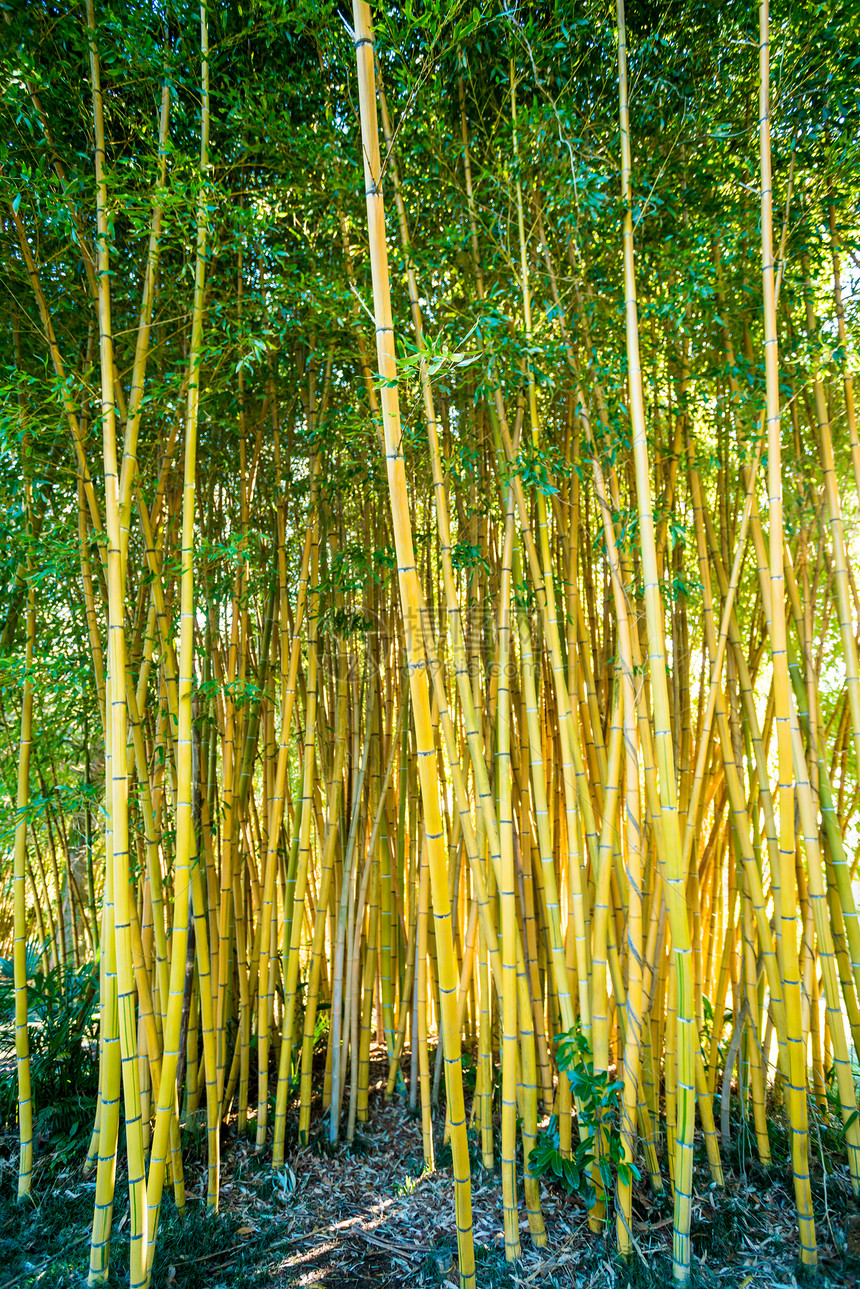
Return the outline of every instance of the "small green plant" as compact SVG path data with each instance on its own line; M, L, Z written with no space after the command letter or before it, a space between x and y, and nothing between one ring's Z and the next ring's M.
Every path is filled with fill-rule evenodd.
M615 1174L627 1185L634 1176L638 1181L640 1174L635 1165L625 1160L623 1139L618 1125L620 1081L611 1081L607 1071L595 1072L589 1041L577 1023L575 1028L558 1036L558 1066L570 1081L572 1097L576 1108L579 1133L569 1157L561 1153L557 1116L552 1116L545 1132L540 1133L529 1159L529 1171L532 1176L554 1175L568 1193L580 1195L589 1207L593 1207L597 1197L591 1180L595 1170L599 1174L604 1190L611 1191Z
M64 1163L81 1149L92 1121L98 1085L98 965L91 962L78 968L57 966L43 972L41 951L31 944L27 948L27 999L31 1073L37 1136L57 1153L57 1163ZM11 960L0 959L0 1059L11 1067L14 1061L14 980ZM0 1084L0 1123L13 1123L17 1113L17 1079L11 1078Z

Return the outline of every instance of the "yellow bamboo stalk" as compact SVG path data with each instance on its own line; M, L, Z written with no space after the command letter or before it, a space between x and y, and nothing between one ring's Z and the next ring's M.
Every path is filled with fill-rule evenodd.
M649 656L649 670L654 708L654 733L663 826L663 887L672 935L674 959L672 985L675 992L674 1041L677 1054L677 1111L675 1120L674 1171L673 1278L678 1285L689 1285L691 1257L690 1228L691 1223L696 1044L692 954L686 904L686 873L683 869L662 618L640 362L633 237L630 123L627 89L627 51L623 0L617 2L622 199L624 203L623 244L629 394Z
M596 865L597 835L590 796L586 787L580 735L575 712L571 708L561 643L551 562L546 496L539 488L536 497L538 538L540 553L530 551L530 534L525 526L523 535L540 601L548 642L559 715L559 732L562 758L570 856L569 867L579 987L579 1013L584 1032L590 1036L591 1002L587 981L590 972L586 927L590 912L587 908L582 859L576 842L577 834L575 796L578 797L592 864ZM517 210L523 314L526 343L530 349L532 333L531 302L522 186L518 171L515 186ZM538 448L540 440L540 425L534 368L527 363L526 382L532 446ZM514 161L519 166L515 66L510 60L510 87ZM504 417L499 416L499 426L506 451L512 462L514 454L508 440ZM514 487L522 515L524 510L521 480L515 476Z
M105 875L103 899L100 964L100 1051L97 1162L97 1175L89 1259L88 1286L105 1283L109 1273L110 1237L113 1208L117 1141L121 1092L121 1059L118 1023L114 901L114 866L112 860L112 834L111 817L108 811L105 823ZM105 727L106 781L111 783L111 723ZM107 711L112 710L110 674L106 688Z
M793 1170L798 1220L801 1265L813 1269L817 1264L816 1240L809 1175L806 1068L796 924L797 905L795 867L795 802L791 723L791 693L788 670L784 592L785 588L778 347L775 296L775 267L773 253L772 188L770 146L770 33L768 0L759 0L759 69L760 83L759 126L761 177L761 220L765 374L766 380L766 423L768 452L769 548L771 636L778 762L780 919L781 971L785 1004L787 1052L787 1104L791 1133Z
M413 546L401 438L397 375L385 233L373 58L373 38L369 7L365 0L354 0L353 7L369 239L377 336L377 356L382 383L380 395L403 624L410 677L412 705L437 938L446 1084L450 1120L461 1289L471 1289L475 1282L469 1158L460 1061L460 1038L457 1026L457 982L438 785L434 776L434 748L421 633L419 587Z
M111 861L113 869L118 1022L125 1115L130 1215L130 1285L138 1289L145 1284L144 1262L147 1238L145 1200L146 1176L139 1085L134 975L130 920L126 676L119 482L116 442L116 401L111 314L110 266L104 119L93 0L87 0L87 18L95 144L95 177L96 181L98 298L107 543L109 712L111 755L111 778L105 790L111 822Z
M289 738L296 688L300 643L300 631L305 607L312 540L313 517L307 525L302 561L288 672L282 688L277 762L273 792L270 803L264 875L263 904L259 926L261 950L260 957L260 981L258 1022L259 1082L256 1143L258 1151L265 1143L268 1112L268 1071L269 1029L268 1014L271 1001L269 946L272 927L274 893L278 846L283 818L290 745ZM313 454L310 504L313 512L315 503L317 455Z
M428 948L428 924L430 908L429 871L426 841L422 839L420 846L421 856L419 870L417 940L415 996L415 1012L416 1028L413 1034L413 1044L417 1046L424 1167L427 1172L433 1172L435 1168L428 1041L427 1000L429 973Z
M516 910L511 779L510 699L509 695L511 571L514 533L511 488L506 489L506 518L497 627L498 637L498 686L496 766L501 853L499 891L502 961L501 1019L502 1023L501 1152L505 1253L507 1261L515 1261L520 1255L516 1168L516 1102L518 1049L516 956L514 944L516 931Z
M192 766L192 701L194 634L194 543L197 430L199 407L207 232L207 199L203 183L208 165L209 107L208 21L206 0L201 0L200 17L202 104L201 120L200 191L198 199L195 278L186 413L181 542L180 615L180 642L178 676L178 728L176 744L176 845L174 879L174 903L168 1007L164 1031L164 1047L146 1194L148 1224L144 1255L145 1286L150 1283L172 1116L177 1113L176 1082L186 961L191 889L197 852L193 811Z
M336 706L335 749L328 798L329 819L322 851L318 898L316 904L302 1042L300 1082L300 1105L298 1139L302 1146L308 1142L311 1114L313 1045L330 894L334 872L334 855L340 827L339 819L347 741L347 664L345 642L338 638L338 694ZM279 1133L280 1120L276 1120L273 1167L282 1167L283 1133ZM392 758L396 748L396 738L392 746Z
M393 155L393 138L384 94L380 91L380 106L385 139L389 149L401 241L407 260L407 279L416 344L420 354L419 375L429 442L447 619L450 628L455 677L482 817L488 836L493 867L498 870L500 862L499 826L488 776L484 748L469 671L460 604L457 592L451 555L452 543L447 486L443 475L438 434L438 423L424 337L420 297L412 255L408 224L396 160ZM559 920L552 917L549 927L557 989L561 998L564 1015L573 1025L573 1016ZM434 693L441 712L448 707L441 694L441 673L438 664L430 654L431 642L428 635L425 642L434 683ZM558 909L554 872L545 874L552 909ZM491 959L497 977L500 969L490 937ZM370 402L375 415L378 409L375 392L370 386ZM480 899L482 918L486 916L486 904ZM449 759L453 744L447 737ZM473 874L476 866L470 858Z
M303 757L302 802L297 870L289 937L284 985L286 1009L282 1030L279 1060L274 1132L273 1167L282 1167L285 1134L290 1064L296 1012L300 949L306 889L311 856L311 829L316 771L316 751L315 746L318 699L318 610L319 520L316 509L313 514L310 561L309 603L307 611L308 633L308 663Z

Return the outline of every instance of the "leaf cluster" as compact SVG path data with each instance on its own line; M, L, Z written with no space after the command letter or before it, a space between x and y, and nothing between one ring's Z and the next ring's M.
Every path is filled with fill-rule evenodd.
M589 1040L578 1022L574 1028L556 1036L558 1069L568 1078L576 1111L578 1137L569 1154L562 1153L557 1115L552 1116L545 1131L539 1134L528 1163L530 1176L553 1176L569 1194L578 1194L591 1209L598 1200L597 1183L604 1192L611 1190L616 1175L625 1184L640 1176L637 1166L625 1158L625 1146L618 1123L622 1082L611 1079L608 1071L595 1071Z

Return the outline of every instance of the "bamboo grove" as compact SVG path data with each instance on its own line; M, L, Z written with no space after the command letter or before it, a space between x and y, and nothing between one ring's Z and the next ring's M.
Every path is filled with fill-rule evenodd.
M566 1158L584 1133L582 1099L558 1065L571 1034L618 1095L597 1136L620 1141L613 1185L591 1164L591 1230L612 1222L620 1256L632 1255L635 1186L673 1195L673 1278L689 1283L694 1153L699 1150L718 1193L738 1132L769 1167L774 1106L786 1122L802 1265L817 1263L809 1162L822 1124L837 1125L849 1183L860 1194L860 923L857 884L860 724L856 565L860 462L855 395L858 272L857 27L850 5L591 4L378 7L274 3L78 5L7 4L2 21L2 697L3 836L0 935L13 961L20 1197L29 1195L40 1095L29 1057L28 974L93 966L87 999L98 1015L98 1099L85 1162L95 1181L89 1284L107 1280L117 1179L129 1189L130 1284L148 1286L163 1206L185 1206L183 1152L193 1121L205 1124L209 1207L218 1209L223 1123L249 1133L277 1171L296 1141L350 1142L369 1115L371 1050L385 1056L388 1096L407 1095L422 1119L425 1167L434 1168L434 1120L450 1142L460 1285L475 1285L469 1149L501 1172L505 1255L546 1242L540 1184L528 1164L550 1113Z

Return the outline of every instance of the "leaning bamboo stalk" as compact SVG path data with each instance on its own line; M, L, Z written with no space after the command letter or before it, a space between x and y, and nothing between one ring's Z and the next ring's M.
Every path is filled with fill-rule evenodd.
M415 967L415 1031L413 1035L413 1047L417 1047L424 1165L425 1171L434 1172L435 1168L428 1042L428 1028L427 1013L429 974L428 947L428 926L430 911L429 871L426 842L422 839L420 847L418 890L417 949Z
M361 900L357 872L359 823L361 816L364 786L371 749L372 719L368 710L364 743L358 765L357 781L353 795L352 811L344 858L336 941L333 951L333 981L331 1031L332 1059L332 1092L329 1137L333 1145L338 1139L341 1102L345 1085L347 1047L350 1043L351 1033L347 1022L354 1000L353 954L350 950L353 944L352 930L356 921L356 904L352 891ZM373 706L372 694L368 694L367 709ZM363 876L361 889L367 889ZM357 719L353 730L358 731Z
M500 863L500 829L487 769L487 764L471 681L463 631L462 613L456 587L451 553L452 545L448 491L442 468L437 416L424 335L420 297L412 253L408 224L396 160L393 155L393 141L384 93L380 90L380 105L385 139L392 156L392 173L402 248L407 258L407 281L416 343L419 353L419 376L429 443L447 620L450 627L455 678L481 815L489 839L491 864L498 874ZM560 923L551 918L550 924L556 985L567 1027L573 1025L573 1013L560 933ZM443 723L447 705L442 692L441 670L431 654L432 636L425 631L425 640L436 700ZM546 874L552 907L557 907L554 872ZM488 940L494 971L501 982L498 959L493 938ZM370 387L371 408L377 412L376 391ZM479 900L482 919L486 917L486 902ZM449 758L455 743L446 736ZM517 929L518 955L522 954ZM473 874L476 866L470 858ZM479 889L484 885L480 877Z
M586 926L590 914L583 862L576 840L578 829L577 812L581 815L592 865L597 866L597 832L590 795L586 787L579 726L571 705L563 656L550 552L548 519L545 493L539 488L536 493L537 541L534 552L530 550L529 534L524 525L523 537L536 588L539 593L546 632L558 709L570 862L573 923L579 986L579 1010L584 1033L591 1034L591 997L586 983L590 972ZM514 164L517 168L515 187L519 248L519 261L524 328L527 350L532 347L532 313L522 187L519 172L518 134L515 66L510 60L510 92ZM540 423L534 366L528 362L525 371L531 444L537 450L540 443ZM508 439L504 417L499 415L499 428L509 461L513 464L514 453ZM515 491L522 515L521 481L515 476ZM576 812L575 797L580 801L580 811ZM497 391L499 412L501 408L500 391Z
M133 1289L145 1284L146 1214L144 1199L146 1178L139 1084L135 992L130 920L126 673L126 648L123 605L122 548L118 467L116 447L116 397L111 316L110 262L104 118L93 0L87 0L87 16L95 143L95 175L96 179L98 298L107 545L109 709L111 753L111 778L105 789L111 824L111 862L113 866L118 1018L127 1149L130 1216L130 1282Z
M522 541L529 571L539 602L551 659L558 707L564 775L564 796L568 827L569 867L573 880L573 907L580 1010L587 1030L590 1002L587 988L588 968L582 881L582 859L577 838L576 794L585 784L575 729L572 722L551 576L549 572L549 551L546 524L541 529L541 551L539 555L532 530L530 511L519 474L514 470L510 478L519 515ZM460 113L472 258L479 298L483 300L486 293L478 246L476 209L471 174L463 83L459 79ZM496 445L499 474L503 473L501 454L503 449L509 466L514 467L518 445L511 438L501 389L496 384L489 416L494 434L501 437L501 446ZM540 439L534 373L529 369L527 376L532 436L535 447ZM585 817L585 832L593 851L596 844L596 834L590 797L585 790L579 794L580 807ZM522 295L527 334L531 331L528 276L525 268L522 274ZM518 189L521 259L526 254L522 216L522 196Z
M664 638L640 363L633 235L630 120L627 93L627 52L623 0L617 2L622 199L624 203L623 244L628 379L649 656L651 689L654 708L654 734L663 827L663 887L671 926L675 968L672 981L676 990L677 1112L675 1123L673 1261L673 1278L680 1286L689 1284L691 1255L690 1230L692 1198L693 1142L695 1102L695 1047L692 954L686 906L686 874L683 870L666 668Z
M347 1138L350 1142L354 1137L356 1117L361 1122L366 1122L368 1117L370 1024L377 964L377 945L379 930L379 912L380 861L378 851L379 827L384 814L385 797L383 792L376 803L366 863L370 871L370 890L364 952L363 970L354 969L356 1004L352 1039L353 1057ZM355 953L357 957L360 946L357 929ZM396 752L396 744L392 743L391 753ZM389 759L389 773L393 761Z
M300 1103L298 1137L300 1144L307 1144L311 1117L313 1045L319 997L319 989L330 896L334 871L334 856L340 828L340 805L343 788L343 773L346 760L347 730L347 667L345 641L338 638L338 671L335 728L335 748L327 802L328 820L321 856L319 885L311 947L311 957L301 1050ZM276 1169L282 1165L283 1147L278 1119L276 1123L273 1165Z
M169 993L160 1084L158 1093L146 1196L148 1223L144 1265L147 1286L151 1277L171 1123L176 1107L176 1072L179 1059L192 878L197 851L193 813L192 754L192 704L194 632L194 541L197 433L199 410L207 234L207 201L204 182L208 162L209 90L208 24L206 0L201 0L200 19L202 100L200 164L200 190L198 200L195 278L186 413L181 542L180 617L180 641L178 675L178 729L176 745L176 848L174 878L174 906Z
M625 760L625 875L627 883L627 992L619 991L619 1002L624 1001L626 1024L623 1061L622 1128L625 1164L633 1164L637 1115L648 1118L646 1105L638 1099L642 1076L643 1017L644 1013L643 976L650 956L643 952L642 926L643 898L642 846L637 725L637 689L634 672L638 664L638 651L634 652L631 640L629 607L609 497L589 416L580 384L576 356L566 328L562 303L552 260L539 216L538 228L569 364L577 377L577 410L591 446L595 490L603 522L604 540L616 617L618 659L622 681ZM629 1256L632 1245L632 1170L626 1177L618 1176L615 1229L621 1257ZM648 1132L643 1130L644 1144L655 1189L661 1189L654 1145ZM656 797L651 770L648 723L643 724L646 751L645 776L650 798ZM606 429L607 419L598 380L596 387L601 418ZM583 324L588 337L587 324L583 316ZM650 809L656 814L656 800Z
M278 1071L274 1134L273 1165L280 1168L283 1159L290 1063L296 1012L300 946L308 872L311 861L311 829L316 772L316 725L319 700L318 663L318 642L319 518L316 509L312 517L312 529L307 617L308 663L303 758L302 799L296 879L290 924L284 928L287 954L284 986L286 1010L282 1029Z
M401 442L400 417L382 193L373 54L373 38L369 7L365 0L354 0L353 9L370 251L377 336L377 357L383 384L380 395L402 617L410 675L413 715L437 939L447 1097L450 1117L461 1289L470 1289L475 1282L469 1158L460 1061L460 1038L457 1022L457 972L454 957L444 843L438 787L433 774L434 747L421 630L419 592Z
M627 983L625 1009L627 1025L623 1059L622 1128L625 1162L629 1167L633 1162L639 1090L641 1078L643 1026L643 942L642 938L643 890L641 819L637 725L637 702L628 600L623 580L613 520L603 474L582 392L578 389L579 414L592 447L595 489L603 520L604 538L616 614L617 644L621 682L622 727L625 757L624 768L625 874L627 881ZM619 1175L617 1188L616 1229L619 1252L623 1258L629 1256L632 1243L632 1171L626 1180ZM646 1135L645 1145L653 1178L656 1171L652 1159L653 1149ZM551 261L547 251L547 263L556 300L560 304ZM569 360L575 371L573 352L565 334Z
M800 971L796 935L797 890L795 868L794 772L791 727L791 700L786 641L783 506L782 491L779 375L772 218L773 200L770 149L770 29L768 0L759 0L759 73L760 83L759 128L761 182L761 231L768 463L770 608L770 631L773 668L778 765L781 964L786 1018L788 1111L791 1131L792 1159L802 1266L813 1268L817 1265L816 1240L809 1176L805 1046L802 1021Z
M497 747L496 751L498 806L501 846L499 889L502 959L502 991L501 1008L502 1030L501 1150L505 1253L507 1261L515 1261L520 1255L516 1170L516 1103L518 1048L516 958L514 948L516 921L511 774L510 725L511 721L508 671L510 660L510 597L514 530L511 491L508 487L506 499L506 517L498 618L498 658Z
M261 947L260 967L262 987L259 992L258 1039L260 1062L257 1128L257 1149L261 1148L265 1141L268 1112L268 1012L271 996L269 980L269 942L272 923L275 875L279 837L283 818L290 746L289 741L299 659L300 633L306 601L314 519L317 457L314 453L312 464L311 495L311 513L306 530L288 672L282 685L277 761L274 786L270 804L264 874L263 908L260 923Z

